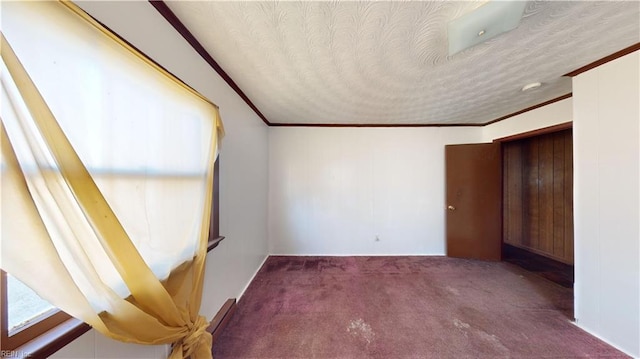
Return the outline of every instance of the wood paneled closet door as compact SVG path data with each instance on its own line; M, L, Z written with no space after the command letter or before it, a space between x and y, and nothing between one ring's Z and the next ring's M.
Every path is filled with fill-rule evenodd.
M535 252L569 264L573 264L573 168L572 129L561 131L503 143L503 239L505 243Z

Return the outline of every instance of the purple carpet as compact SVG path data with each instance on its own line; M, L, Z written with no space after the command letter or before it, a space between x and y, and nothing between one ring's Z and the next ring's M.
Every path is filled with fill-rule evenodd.
M627 358L624 354L571 324L573 303L572 290L555 284L508 263L496 263L437 257L269 257L238 304L238 310L213 348L214 359L247 358L593 358Z

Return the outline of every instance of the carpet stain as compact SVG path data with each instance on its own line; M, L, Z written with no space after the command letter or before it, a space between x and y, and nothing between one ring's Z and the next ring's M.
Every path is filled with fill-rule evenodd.
M465 337L468 337L468 334L471 333L473 337L479 338L484 341L489 343L493 349L504 353L510 351L507 347L503 345L496 335L490 334L483 330L471 327L471 325L456 318L453 320L453 324L464 333Z
M365 340L369 345L374 338L375 334L370 325L366 323L363 319L360 318L356 320L352 320L349 324L347 328L347 332L348 332L355 337L361 338Z
M457 318L453 320L453 324L458 328L463 329L469 329L471 326L467 323L463 322Z
M489 334L484 331L479 330L481 331L478 331L478 336L482 339L490 343L494 348L495 349L502 352L509 352L509 349L503 345L500 341L495 335Z
M460 294L458 289L448 286L446 286L445 289L449 292L454 295L459 296L459 294Z

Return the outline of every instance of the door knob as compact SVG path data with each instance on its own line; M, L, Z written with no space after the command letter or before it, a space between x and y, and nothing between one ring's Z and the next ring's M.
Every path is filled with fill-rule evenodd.
M448 210L453 211L455 210L455 207L451 205L449 205L448 208Z

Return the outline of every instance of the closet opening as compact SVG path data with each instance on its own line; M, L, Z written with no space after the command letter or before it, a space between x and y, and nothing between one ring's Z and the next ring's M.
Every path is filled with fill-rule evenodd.
M573 147L572 124L567 123L527 133L496 140L502 144L503 188L503 230L502 257L504 261L513 263L567 288L573 288L574 276L573 199Z

